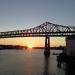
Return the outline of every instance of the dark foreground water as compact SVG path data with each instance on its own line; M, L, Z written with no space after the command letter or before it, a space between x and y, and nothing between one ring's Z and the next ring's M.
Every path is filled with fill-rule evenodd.
M72 75L73 72L73 75L75 75L73 70L72 70L69 68L67 68L65 63L62 64L60 69L57 65L56 56L57 55L53 55L51 54L49 58L44 57L43 52L43 50L32 50L28 49L30 50L0 50L0 75ZM54 51L56 52L62 52L60 51ZM53 51L51 51L51 53L55 52Z

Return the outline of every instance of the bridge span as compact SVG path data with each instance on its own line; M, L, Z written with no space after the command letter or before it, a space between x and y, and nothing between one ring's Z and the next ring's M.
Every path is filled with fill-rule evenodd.
M6 38L19 37L45 37L45 48L44 53L45 55L49 55L50 53L50 38L48 38L52 36L53 37L59 36L58 37L66 36L65 37L71 36L75 36L75 27L73 26L67 26L55 24L48 22L46 22L36 27L28 29L21 30L17 30L11 31L0 32L0 38Z

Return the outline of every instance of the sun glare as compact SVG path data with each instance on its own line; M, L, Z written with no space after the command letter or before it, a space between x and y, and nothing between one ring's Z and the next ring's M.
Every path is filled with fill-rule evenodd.
M31 44L30 44L26 47L31 48L35 47Z

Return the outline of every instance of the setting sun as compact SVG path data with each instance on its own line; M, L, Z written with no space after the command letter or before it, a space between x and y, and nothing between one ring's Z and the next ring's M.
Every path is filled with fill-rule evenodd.
M30 44L26 47L31 48L35 47L31 44Z

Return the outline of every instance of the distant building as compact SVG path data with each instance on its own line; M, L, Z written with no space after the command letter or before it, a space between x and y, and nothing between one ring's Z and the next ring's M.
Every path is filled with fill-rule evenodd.
M66 39L66 52L68 56L75 56L75 36L68 36Z

